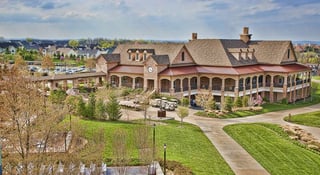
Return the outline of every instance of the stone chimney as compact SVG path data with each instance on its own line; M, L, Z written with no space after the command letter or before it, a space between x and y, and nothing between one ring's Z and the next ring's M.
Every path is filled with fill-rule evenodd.
M249 34L249 28L248 27L244 27L243 30L243 32L240 36L240 41L241 39L244 43L248 43L250 41L252 34Z
M192 40L197 40L197 33L192 33Z

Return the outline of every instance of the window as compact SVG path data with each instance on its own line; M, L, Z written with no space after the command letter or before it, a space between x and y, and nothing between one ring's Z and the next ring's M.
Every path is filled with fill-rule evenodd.
M146 60L147 55L147 51L145 50L144 49L143 56L143 60Z
M139 53L136 53L136 59L134 60L139 61Z
M287 52L287 58L290 59L290 49L288 49Z
M132 54L131 56L131 50L128 51L128 57L129 55L128 59L131 60L132 58L131 59Z
M185 60L185 56L183 51L181 54L181 61L184 61Z

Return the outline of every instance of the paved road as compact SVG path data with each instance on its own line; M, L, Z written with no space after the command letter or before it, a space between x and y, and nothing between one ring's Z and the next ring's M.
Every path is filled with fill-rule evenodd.
M227 125L239 123L246 123L263 122L279 124L284 125L291 125L298 126L306 131L311 133L316 138L320 140L320 128L311 127L289 123L284 121L283 118L289 114L293 115L315 111L320 110L320 104L312 106L294 109L263 114L247 117L242 118L226 119L206 118L193 115L196 111L190 109L189 113L189 117L185 118L184 121L190 123L194 124L200 127L204 133L209 139L232 169L236 175L267 175L269 174L253 157L236 142L228 135L223 131L223 127ZM131 120L140 118L143 118L143 111L130 111L130 119L124 116L123 120ZM157 113L157 108L149 107L147 116L152 116L152 119ZM175 112L167 112L167 116L173 117L177 120L181 120L177 116Z

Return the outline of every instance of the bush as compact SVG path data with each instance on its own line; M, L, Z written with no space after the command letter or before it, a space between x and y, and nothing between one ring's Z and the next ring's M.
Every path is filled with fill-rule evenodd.
M235 102L234 105L236 107L242 107L243 106L242 102L242 98L240 97L238 97Z
M232 111L233 103L232 99L230 98L232 97L227 96L225 99L224 109L227 111L230 111L228 112Z
M193 173L191 169L182 165L180 162L167 160L166 163L166 169L170 170L174 172L174 175L193 175ZM160 160L159 162L161 167L162 166L163 168L164 163L163 165L163 160Z
M248 106L249 98L248 96L243 96L242 99L242 107L247 107Z
M184 106L189 106L190 100L189 102L189 98L183 97L181 100L181 105Z
M283 98L281 101L282 104L288 104L288 102L287 98Z

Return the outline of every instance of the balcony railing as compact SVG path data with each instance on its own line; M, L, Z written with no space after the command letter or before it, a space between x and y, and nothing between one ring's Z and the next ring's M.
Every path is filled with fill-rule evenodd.
M183 87L183 91L188 91L189 89L189 87Z
M252 84L252 88L257 88L257 84Z
M168 93L169 92L169 88L161 88L161 92Z
M274 83L274 87L283 87L285 85L283 84L277 84L279 83L275 84Z
M234 91L234 88L236 87L232 86L227 86L229 87L225 87L225 91Z
M214 86L213 85L212 90L221 90L221 86Z
M177 92L181 92L181 88L174 88L174 91Z
M191 90L197 89L197 85L191 85Z

